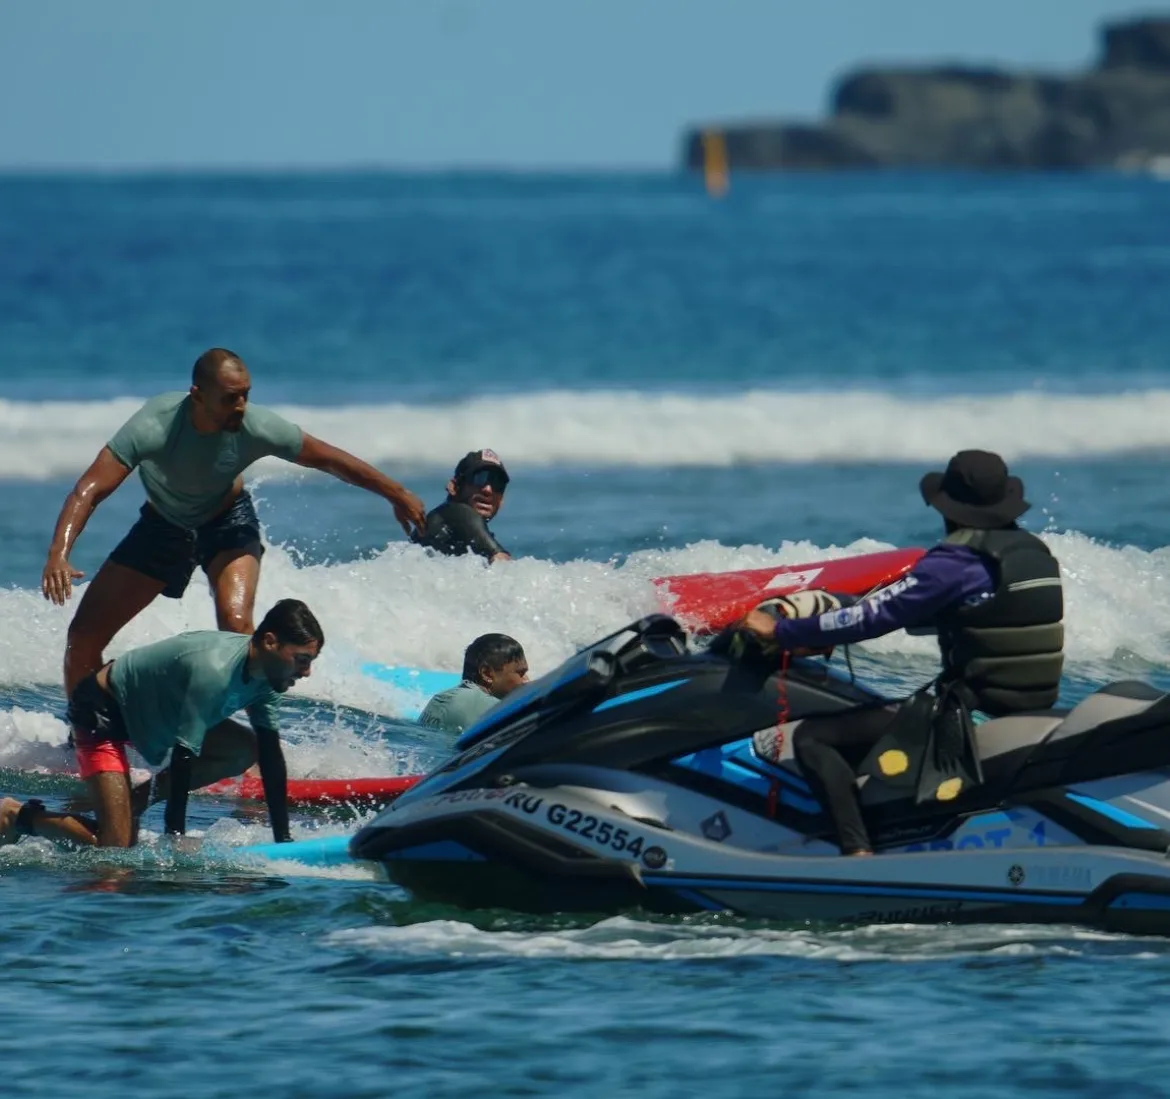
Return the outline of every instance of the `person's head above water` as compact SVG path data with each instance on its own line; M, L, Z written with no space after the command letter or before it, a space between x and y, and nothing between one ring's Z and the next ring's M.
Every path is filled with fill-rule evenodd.
M253 633L251 646L258 671L266 678L273 689L282 693L292 687L296 681L310 675L311 667L324 645L324 634L319 622L305 603L297 599L287 598L279 601L269 610Z
M488 633L476 638L465 650L462 678L478 685L497 699L503 699L507 695L527 681L528 666L522 645L512 637L499 633Z
M461 459L447 485L448 499L467 504L486 520L494 518L502 503L505 490L510 479L501 459L493 450L487 448L470 452Z
M1024 499L1024 487L1020 478L1010 475L1002 458L997 454L980 450L965 450L953 455L944 472L929 472L920 480L920 489L924 502L938 511L945 518L948 530L967 528L987 530L1009 528L1032 506Z
M217 431L238 432L242 427L251 385L249 371L241 359L231 351L221 348L212 348L201 355L194 365L192 372L192 384L189 391L194 408L194 421L197 429L208 432Z

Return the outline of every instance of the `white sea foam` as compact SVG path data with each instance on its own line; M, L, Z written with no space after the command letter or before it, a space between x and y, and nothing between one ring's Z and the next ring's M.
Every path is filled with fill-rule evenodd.
M841 962L922 962L971 957L1103 956L1099 944L1127 944L1118 957L1162 957L1161 945L1083 929L1004 926L942 928L908 925L883 925L836 931L757 929L722 920L656 923L614 916L588 927L545 931L486 930L455 920L437 920L403 926L368 926L331 932L325 941L335 949L363 953L389 953L395 956L464 959L638 960L667 963L712 959L781 957Z
M573 463L591 466L720 466L765 462L890 461L933 462L966 445L1000 451L1007 459L1118 454L1168 448L1165 424L1170 421L1170 390L1155 389L1100 396L1056 395L1033 389L1005 395L906 399L881 392L808 392L748 391L726 396L614 391L546 391L507 397L487 396L450 404L392 404L334 408L277 406L277 410L319 436L342 445L376 463L448 466L451 454L464 452L470 440L507 440L507 461L518 467ZM144 398L130 397L92 402L22 402L0 399L0 479L31 480L76 476ZM268 476L290 473L289 465L268 458L254 468Z
M258 612L282 596L303 598L319 613L328 641L311 678L295 687L297 693L389 714L395 713L389 688L360 674L361 664L371 661L458 672L466 644L480 633L497 630L519 638L536 673L547 670L579 647L662 605L652 576L801 563L891 548L868 539L841 546L818 547L807 542L733 548L705 541L678 550L638 552L620 564L580 561L558 564L527 557L488 569L478 557L433 559L418 547L396 542L374 558L344 563L300 565L280 546L272 546L266 556L257 598ZM1125 651L1156 664L1170 665L1170 547L1151 551L1105 546L1076 533L1044 535L1062 563L1066 594L1067 653L1073 663L1109 659ZM64 609L45 603L38 590L0 590L0 616L22 627L0 636L0 683L15 686L56 683L59 678L65 630L84 583ZM107 655L191 629L214 628L213 610L205 579L197 572L182 601L158 599L117 636ZM875 651L930 655L933 641L897 633L870 644Z

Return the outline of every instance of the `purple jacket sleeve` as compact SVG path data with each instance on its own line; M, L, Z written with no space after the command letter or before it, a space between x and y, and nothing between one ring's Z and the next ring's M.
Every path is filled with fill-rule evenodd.
M986 598L994 591L995 580L985 559L964 546L940 545L928 551L902 579L851 606L813 618L785 619L776 624L775 637L783 649L824 648L872 639L903 628L928 625L944 610L965 602L976 602Z

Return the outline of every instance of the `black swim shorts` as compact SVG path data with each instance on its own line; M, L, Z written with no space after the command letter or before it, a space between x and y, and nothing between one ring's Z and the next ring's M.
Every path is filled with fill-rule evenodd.
M250 494L243 490L228 509L194 531L174 525L165 519L148 502L141 507L140 517L124 538L109 555L109 560L164 583L163 596L175 599L182 598L196 565L206 570L211 560L221 552L243 548L255 542L258 555L263 553L258 520Z

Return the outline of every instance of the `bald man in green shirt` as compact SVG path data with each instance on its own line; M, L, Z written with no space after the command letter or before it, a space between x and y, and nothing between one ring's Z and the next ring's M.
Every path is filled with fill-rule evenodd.
M252 463L268 455L324 472L386 498L407 535L422 533L426 508L416 495L355 456L315 438L271 410L250 403L251 378L241 358L224 348L211 348L195 362L190 390L153 397L114 434L66 499L58 519L42 577L44 598L64 606L82 573L72 567L68 555L94 509L137 468L148 498L135 525L102 565L85 592L69 627L64 662L65 693L69 696L80 681L102 665L104 649L115 635L158 596L181 599L196 566L202 567L212 588L218 629L250 635L263 546L255 510L240 476Z

